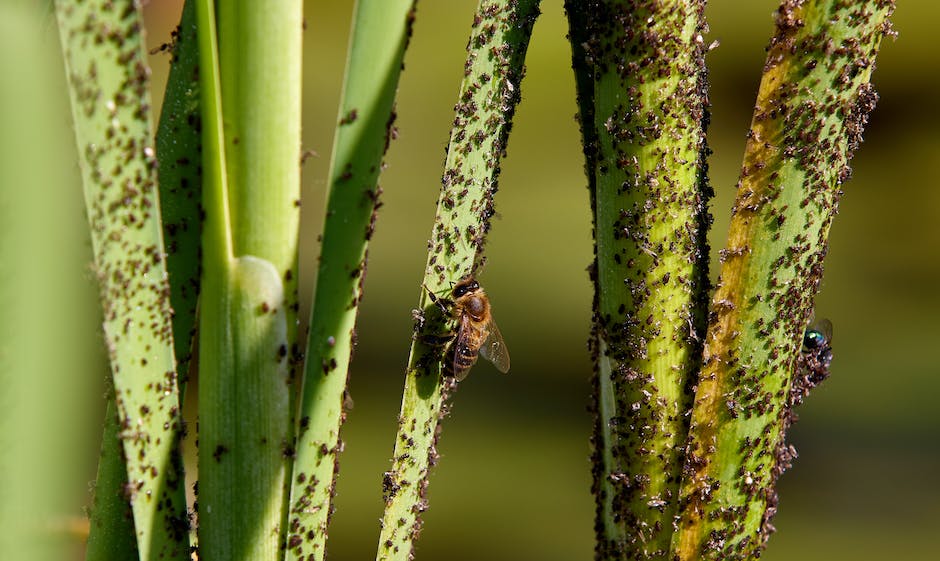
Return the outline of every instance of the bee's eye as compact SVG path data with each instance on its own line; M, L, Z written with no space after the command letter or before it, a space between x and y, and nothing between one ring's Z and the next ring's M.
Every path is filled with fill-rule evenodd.
M819 330L812 329L805 332L804 336L803 345L805 349L813 350L821 348L825 342L825 336Z
M469 281L463 281L454 287L453 294L454 298L459 298L464 295L471 292L475 291L479 289L479 285L477 281L473 280Z

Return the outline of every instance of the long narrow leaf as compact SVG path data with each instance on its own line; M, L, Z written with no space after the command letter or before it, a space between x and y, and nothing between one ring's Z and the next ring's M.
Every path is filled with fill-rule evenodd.
M423 312L411 349L391 470L384 477L385 510L377 555L378 560L404 560L413 558L413 547L421 527L420 515L427 506L426 492L430 467L435 463L438 426L444 402L454 383L452 377L442 375L443 348L428 342L456 329L455 321L445 318L428 296L428 290L444 296L458 280L476 270L494 209L500 161L504 155L513 113L520 98L520 86L526 49L538 11L538 0L482 0L475 16L468 47L468 56L446 159L442 189L429 245L429 256L418 306Z
M130 506L123 492L127 485L126 463L119 437L118 418L113 396L109 396L107 406L92 509L90 515L90 524L88 540L86 546L86 561L107 561L113 559L131 559L139 557L133 518Z
M287 544L288 556L299 560L323 559L340 447L339 435L353 335L366 269L366 257L379 203L378 177L394 119L393 105L413 18L414 0L361 0L356 6L330 171L330 189L307 348L302 401L297 432L296 456L293 473Z
M197 6L197 32L199 41L203 138L204 209L202 290L200 295L199 496L200 559L207 560L252 559L257 561L280 559L285 530L291 436L290 356L296 333L296 260L299 183L300 61L301 3L214 2L203 0Z
M837 0L800 1L784 0L777 14L777 28L769 49L749 135L718 286L711 303L704 363L696 391L680 499L682 510L672 548L671 559L757 559L772 529L769 521L776 509L775 478L791 457L780 445L782 428L788 424L791 375L821 278L829 230L837 208L841 185L849 176L848 164L877 96L869 82L881 39L890 29L886 22L893 9L892 1L874 0L848 3Z
M157 189L156 163L150 114L149 75L141 33L142 21L138 3L127 1L55 2L69 85L87 209L104 314L104 331L111 362L121 438L127 463L128 482L126 492L133 509L140 559L188 559L188 526L183 481L178 454L180 410L169 297Z
M170 49L173 57L156 138L157 157L160 165L160 197L167 254L167 270L169 275L171 304L173 309L173 330L182 392L190 367L200 274L199 254L201 229L200 216L201 192L201 143L198 76L198 53L196 33L194 0L187 0L184 5L180 24L174 35L175 42Z
M595 219L596 281L594 350L597 367L595 386L594 491L596 498L596 559L664 558L668 551L678 507L678 490L691 396L690 386L699 365L707 292L707 201L711 193L704 179L706 100L704 85L703 3L697 0L581 2L567 2L590 186Z

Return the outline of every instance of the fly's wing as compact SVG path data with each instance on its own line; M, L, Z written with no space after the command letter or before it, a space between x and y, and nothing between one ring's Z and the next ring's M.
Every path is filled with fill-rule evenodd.
M830 320L825 318L812 321L810 325L810 329L818 330L825 338L827 344L831 344L833 333L833 326Z
M501 373L507 373L510 367L510 359L506 345L500 332L495 322L491 319L487 326L488 333L479 351L479 355L493 364Z

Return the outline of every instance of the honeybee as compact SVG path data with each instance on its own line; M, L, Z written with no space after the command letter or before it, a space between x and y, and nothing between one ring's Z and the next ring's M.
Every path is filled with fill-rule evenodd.
M501 334L493 319L489 300L479 283L470 275L457 282L452 291L452 299L437 298L429 289L429 295L433 303L439 306L443 311L459 321L456 336L449 336L452 342L445 356L445 370L460 381L466 377L479 356L489 361L500 371L504 373L508 372L510 365L509 354Z

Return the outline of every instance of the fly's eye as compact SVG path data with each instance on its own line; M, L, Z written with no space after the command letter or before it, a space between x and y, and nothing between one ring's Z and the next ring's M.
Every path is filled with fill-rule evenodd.
M805 332L804 336L803 345L804 349L813 350L821 348L825 343L825 337L822 332L812 329Z

